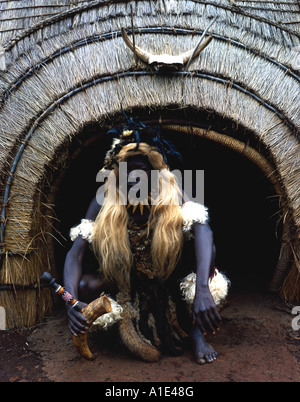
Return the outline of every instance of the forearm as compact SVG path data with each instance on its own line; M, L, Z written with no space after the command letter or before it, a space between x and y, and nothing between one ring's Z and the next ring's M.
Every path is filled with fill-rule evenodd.
M196 223L194 226L195 250L196 264L196 272L197 276L196 283L196 293L202 289L208 287L208 282L210 271L211 266L213 258L213 235L209 225Z
M67 291L73 295L74 297L78 298L78 289L80 281L82 276L83 270L82 264L84 254L88 245L87 241L78 236L74 242L72 247L68 253L66 257L64 269L64 285ZM85 219L94 221L97 216L101 206L100 206L97 201L95 197L90 204L86 214Z
M80 266L76 264L72 264L72 268L73 270L72 274L70 274L70 270L68 268L64 270L64 286L67 291L74 297L78 300L78 294L79 284L81 276L82 271L80 270Z
M193 316L195 325L200 329L203 334L208 330L213 333L218 329L221 319L209 289L208 283L210 271L214 261L214 253L213 234L208 224L196 224L194 228L195 244L196 262L197 266L196 271L196 285L195 296L193 306Z

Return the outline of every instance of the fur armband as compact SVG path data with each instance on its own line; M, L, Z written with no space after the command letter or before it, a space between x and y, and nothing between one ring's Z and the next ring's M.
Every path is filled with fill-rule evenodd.
M199 223L203 224L208 222L208 211L206 207L201 204L190 201L189 201L182 205L181 211L183 219L183 232L190 232L193 224L195 223Z
M70 237L72 241L76 241L75 240L79 235L90 243L92 242L92 239L94 227L94 222L90 220L84 219L82 219L80 224L75 227L71 228L70 233Z
M216 305L217 306L226 298L230 284L229 279L222 273L215 269L215 273L213 277L209 279L209 289ZM192 273L185 277L180 284L180 288L184 299L188 304L192 304L194 300L195 295L196 281L196 273Z

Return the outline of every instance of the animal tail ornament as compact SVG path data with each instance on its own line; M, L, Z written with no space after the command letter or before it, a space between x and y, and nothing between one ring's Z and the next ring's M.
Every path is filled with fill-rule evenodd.
M137 333L132 321L130 317L126 317L119 321L119 334L122 341L126 346L131 353L138 357L147 362L155 362L159 360L161 355L158 349L148 343L141 338Z
M149 362L155 362L159 360L161 355L159 350L157 349L145 340L136 332L129 309L127 311L126 304L123 307L123 311L122 318L119 322L119 333L122 341L129 351L143 360ZM228 293L230 282L224 274L215 269L214 274L209 279L209 289L217 308L222 308L222 303L225 299ZM181 282L180 287L183 298L191 307L195 296L196 278L196 273L191 273Z

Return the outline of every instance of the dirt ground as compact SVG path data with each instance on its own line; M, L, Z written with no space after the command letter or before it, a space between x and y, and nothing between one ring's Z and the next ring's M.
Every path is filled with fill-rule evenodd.
M158 363L146 363L138 360L123 349L113 334L108 337L107 334L101 336L89 335L89 344L91 349L97 356L94 361L87 361L77 355L68 329L64 311L60 309L35 328L0 331L0 382L156 382L170 382L174 383L193 382L298 382L300 378L300 332L292 329L292 321L291 308L283 303L277 296L250 292L230 295L229 306L222 311L223 322L217 335L208 337L209 341L219 353L218 359L213 363L201 366L196 364L193 358L192 350L188 348L181 357L163 356Z

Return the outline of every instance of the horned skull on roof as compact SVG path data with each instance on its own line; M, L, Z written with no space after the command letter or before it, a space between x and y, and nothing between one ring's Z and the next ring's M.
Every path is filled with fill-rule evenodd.
M129 37L125 29L123 27L121 30L122 37L126 44L133 53L141 60L152 68L157 71L161 69L178 70L184 67L187 70L192 60L203 50L204 50L211 41L213 37L211 35L202 42L208 29L215 21L217 18L216 16L203 33L197 45L189 51L182 53L178 55L160 54L156 55L149 52L135 45Z
M163 68L168 69L173 69L178 70L185 66L189 61L193 59L209 44L212 39L212 36L208 37L202 44L199 44L194 48L184 53L178 55L160 54L156 55L146 51L137 46L134 46L132 42L128 36L124 28L122 28L122 36L125 42L129 48L136 56L155 70L159 70Z

